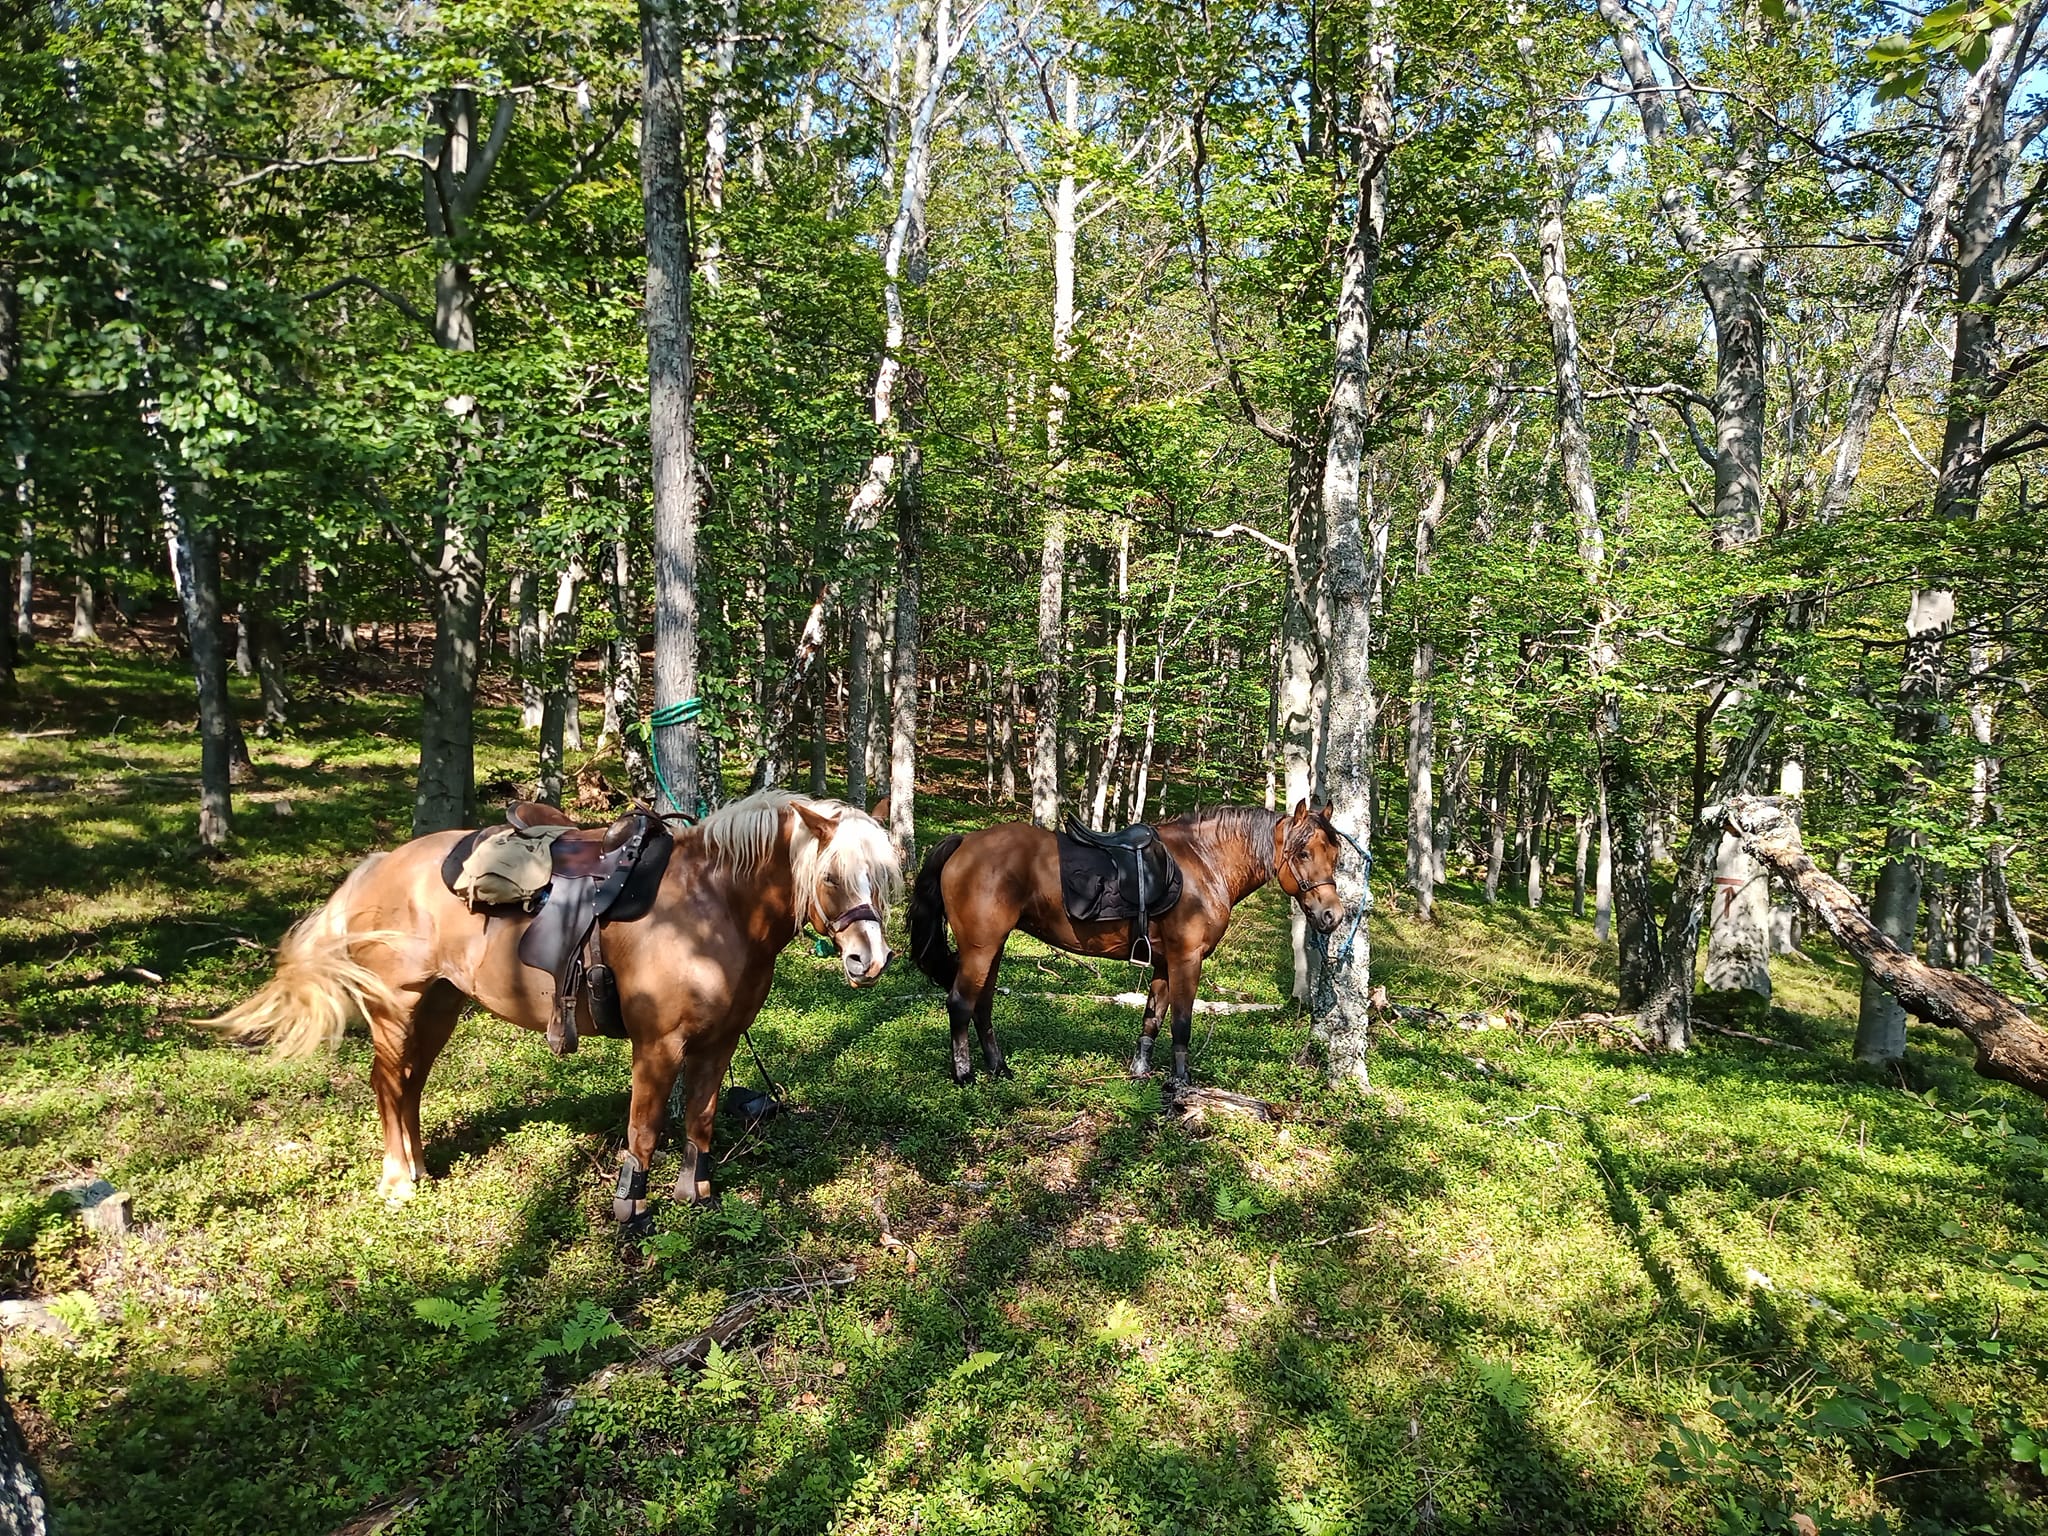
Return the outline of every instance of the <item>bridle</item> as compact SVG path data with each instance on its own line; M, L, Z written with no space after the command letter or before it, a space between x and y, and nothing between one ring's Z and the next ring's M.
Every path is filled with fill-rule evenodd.
M1326 879L1309 882L1303 881L1300 861L1301 853L1297 846L1297 839L1289 838L1283 848L1283 856L1288 872L1296 882L1295 900L1303 901L1315 891L1324 888L1337 889L1333 879ZM1344 837L1326 817L1317 817L1314 824L1326 829L1334 836Z

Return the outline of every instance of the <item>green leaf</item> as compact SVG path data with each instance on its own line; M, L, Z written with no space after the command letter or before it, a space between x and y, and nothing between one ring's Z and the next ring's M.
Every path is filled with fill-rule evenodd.
M1108 1342L1121 1344L1137 1338L1143 1334L1145 1326L1142 1314L1127 1301L1120 1299L1112 1305L1096 1332L1098 1337Z
M1006 1357L1007 1351L978 1351L971 1354L949 1373L949 1379L956 1382L968 1380L983 1373Z
M1933 1346L1919 1340L1907 1338L1899 1341L1898 1350L1902 1357L1915 1367L1925 1367L1933 1362L1937 1353Z
M1839 1429L1864 1428L1871 1422L1867 1405L1855 1399L1839 1396L1821 1401L1814 1408L1813 1417L1816 1422L1828 1428Z

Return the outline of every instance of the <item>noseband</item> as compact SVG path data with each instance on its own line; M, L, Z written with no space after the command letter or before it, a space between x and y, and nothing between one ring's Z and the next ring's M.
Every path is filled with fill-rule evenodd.
M1303 882L1299 853L1291 839L1285 848L1285 856L1289 869L1297 884L1297 892L1294 899L1301 902L1314 891L1324 888L1337 889L1334 880L1327 879L1310 882ZM1333 826L1323 822L1331 830L1333 835L1337 835Z
M836 933L841 932L856 922L867 921L881 925L883 920L870 904L862 903L846 910L835 919L831 919L829 925L832 932Z

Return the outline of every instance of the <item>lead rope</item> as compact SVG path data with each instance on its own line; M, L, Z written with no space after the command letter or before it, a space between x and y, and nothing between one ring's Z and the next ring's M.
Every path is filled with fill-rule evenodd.
M643 742L665 803L681 806L666 778L655 740L655 730L689 723L699 718L703 707L702 697L695 696L653 710L645 722L635 722L626 728L626 733ZM701 795L692 813L699 820L705 814L706 805Z
M1352 953L1356 937L1365 915L1373 907L1369 883L1374 861L1369 849L1361 845L1353 835L1332 826L1332 830L1360 856L1364 864L1361 898L1344 941L1333 962L1340 966L1348 962Z

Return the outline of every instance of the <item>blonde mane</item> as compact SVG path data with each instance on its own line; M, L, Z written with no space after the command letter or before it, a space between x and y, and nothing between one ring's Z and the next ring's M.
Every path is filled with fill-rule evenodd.
M821 846L801 817L793 817L789 856L799 927L814 908L819 882L830 872L851 887L866 875L871 898L884 915L900 896L903 884L900 864L887 830L863 811L839 801L814 798L779 789L761 790L709 812L696 828L708 853L742 875L754 873L773 855L786 811L796 803L838 822L834 836Z

